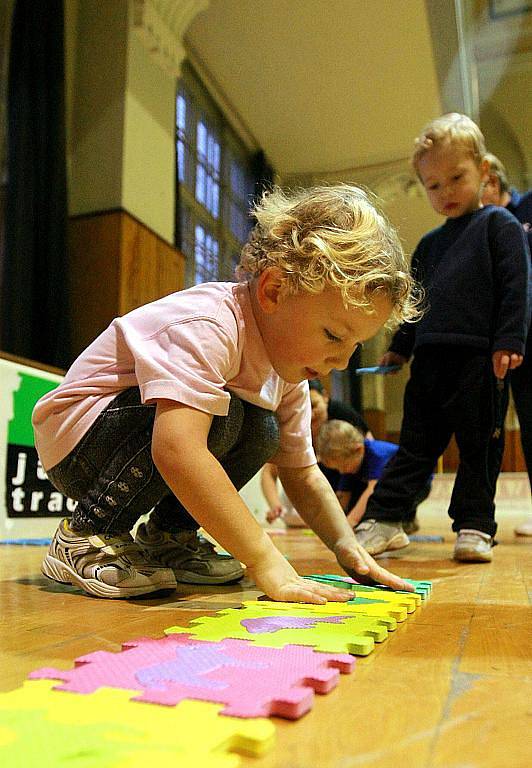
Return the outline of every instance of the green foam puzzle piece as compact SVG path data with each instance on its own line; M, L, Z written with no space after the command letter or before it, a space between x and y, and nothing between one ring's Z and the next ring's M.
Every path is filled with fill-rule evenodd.
M332 586L348 589L355 592L356 595L365 595L371 593L380 599L404 605L405 607L409 606L408 612L412 612L426 600L426 592L417 591L412 593L403 591L393 590L380 586L371 586L358 584L354 584L335 574L314 574L305 576L305 578Z
M359 584L353 584L345 577L334 574L317 574L313 576L326 579L334 582L335 586L342 586L353 587L357 589L383 590L390 593L395 594L412 596L417 594L423 600L427 599L431 595L432 589L432 582L423 580L403 579L416 588L414 593L408 592L401 590L393 590L383 585L370 586Z
M7 768L26 768L33 766L52 768L63 765L79 768L140 768L155 765L159 768L173 768L177 765L192 765L204 768L237 768L241 761L231 750L260 756L273 746L275 726L266 718L244 719L218 716L223 705L186 700L173 707L161 707L129 701L136 691L102 688L88 696L52 690L55 681L33 680L13 691L0 694L0 763Z
M411 584L415 587L417 593L421 595L423 599L427 599L431 596L432 590L432 582L430 581L419 580L403 579L407 582Z
M421 596L414 592L396 592L390 591L376 587L368 587L336 579L330 575L324 575L314 574L311 576L304 576L307 579L331 586L340 587L344 589L348 589L354 593L354 597L349 600L349 604L360 605L364 605L364 600L368 601L369 604L373 603L387 606L382 610L402 609L405 618L400 619L397 615L393 614L398 621L405 621L407 613L414 613L421 604L422 600Z
M221 610L214 615L193 619L188 627L173 626L165 630L166 633L188 633L192 637L202 640L217 641L228 638L244 639L264 647L282 647L288 644L296 644L314 647L317 651L330 652L345 652L357 655L367 655L374 649L374 642L382 642L388 637L388 627L380 618L366 616L361 614L349 615L339 613L329 614L329 618L336 616L340 617L339 623L324 623L316 622L313 626L302 628L279 628L274 631L253 632L248 627L256 620L263 620L268 617L279 618L280 611L267 606L253 604L242 608ZM304 618L317 619L317 614L311 610L312 606L298 605L292 616L287 610L285 615L289 618Z

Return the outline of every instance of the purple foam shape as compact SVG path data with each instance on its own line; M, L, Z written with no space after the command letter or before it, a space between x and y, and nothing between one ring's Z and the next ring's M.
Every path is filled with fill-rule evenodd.
M207 673L222 666L226 667L237 666L242 670L262 670L267 668L267 664L238 662L225 654L216 646L209 648L198 644L178 649L175 659L139 670L135 676L142 689L156 689L163 690L170 684L176 684L180 683L191 686L197 685L204 688L221 689L227 687L226 683L208 679Z
M303 617L283 616L267 616L263 618L253 618L242 620L241 625L245 627L250 634L271 633L286 629L304 629L314 627L318 623L329 623L340 624L344 622L346 616L318 617Z

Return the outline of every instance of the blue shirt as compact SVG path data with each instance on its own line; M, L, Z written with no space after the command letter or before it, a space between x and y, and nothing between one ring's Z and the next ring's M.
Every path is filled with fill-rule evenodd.
M341 475L338 482L337 490L353 492L355 486L362 480L367 482L371 480L379 480L383 473L385 467L388 462L395 454L400 446L391 442L376 440L364 440L365 454L361 467L357 473L345 474Z

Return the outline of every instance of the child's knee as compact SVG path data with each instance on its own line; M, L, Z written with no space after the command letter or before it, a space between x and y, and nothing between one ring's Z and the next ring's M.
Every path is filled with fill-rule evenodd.
M260 458L264 463L276 453L280 446L280 428L278 418L274 412L246 403L245 406L245 428L246 434L252 436L253 440L253 450Z
M241 433L244 421L244 406L242 400L237 396L231 393L231 397L227 416L216 416L213 418L207 441L208 448L212 454L218 458L228 453L235 445Z

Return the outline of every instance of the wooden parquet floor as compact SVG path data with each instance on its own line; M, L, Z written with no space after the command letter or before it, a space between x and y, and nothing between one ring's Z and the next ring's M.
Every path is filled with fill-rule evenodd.
M420 542L381 561L385 566L408 578L433 581L433 597L367 658L358 658L354 674L343 676L337 688L327 696L317 697L312 711L295 723L275 718L278 745L262 758L243 757L243 768L499 768L529 768L532 764L532 613L529 606L532 589L532 538L515 538L512 528L532 510L525 476L504 476L500 479L498 501L499 542L491 564L457 564L450 559L454 537L445 511L450 479L438 480L433 496L420 508L421 534L444 535L444 543ZM47 581L38 570L44 549L36 547L1 546L0 551L0 690L7 691L19 686L31 670L44 666L71 668L74 658L95 650L119 651L122 642L143 636L161 636L166 627L257 597L253 584L245 578L240 584L215 588L181 586L179 591L167 596L126 601L108 601L89 598L77 590ZM296 529L274 540L301 573L340 572L332 556L315 537Z

